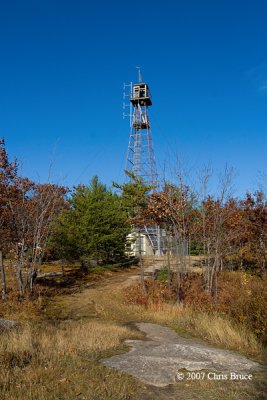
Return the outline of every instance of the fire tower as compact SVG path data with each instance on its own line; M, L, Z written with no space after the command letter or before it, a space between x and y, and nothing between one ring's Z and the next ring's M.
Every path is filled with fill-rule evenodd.
M139 67L139 76L138 83L131 84L125 86L130 86L130 115L130 135L127 154L126 166L126 170L132 172L136 177L140 177L145 184L153 186L152 191L156 190L158 183L158 178L152 140L152 136L148 111L148 109L152 104L152 99L148 85L142 81L141 73ZM142 252L146 254L162 254L163 241L161 229L156 226L150 226L144 225L141 231L142 235L141 239L142 243L136 243L135 248L142 248Z
M131 124L127 156L126 170L133 172L136 177L141 177L145 184L152 185L156 188L158 179L154 154L150 124L148 112L148 107L152 106L152 100L148 85L142 82L141 74L139 69L139 82L135 84L131 84L130 98L131 106L130 120Z

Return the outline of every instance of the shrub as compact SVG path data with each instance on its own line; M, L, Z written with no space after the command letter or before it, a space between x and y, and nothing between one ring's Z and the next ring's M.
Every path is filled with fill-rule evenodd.
M262 342L267 343L267 320L266 316L267 302L266 278L250 275L246 273L234 272L220 272L217 278L217 294L216 298L212 297L209 293L204 290L202 275L193 273L185 274L180 282L182 296L180 298L184 306L188 306L193 310L197 312L212 314L216 313L219 316L227 316L234 323L240 324L250 331L254 333ZM166 279L166 270L162 269L158 280L147 280L146 285L147 293L144 293L141 284L136 284L127 289L127 300L131 303L145 306L146 308L152 304L157 305L161 303L175 303L177 298L177 287L175 275L173 273L172 285L169 289Z

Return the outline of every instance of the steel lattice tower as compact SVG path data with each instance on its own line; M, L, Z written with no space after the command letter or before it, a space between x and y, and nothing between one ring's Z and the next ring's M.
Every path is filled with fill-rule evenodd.
M139 69L139 83L130 85L131 91L130 96L131 108L132 112L130 114L130 135L127 154L126 170L132 172L136 177L140 177L145 184L156 187L158 183L158 178L154 153L152 139L148 109L152 104L152 100L148 85L142 82L141 74Z
M155 160L149 116L148 111L148 107L152 106L152 99L148 85L142 81L141 73L139 68L139 82L135 84L130 84L130 114L130 135L127 154L126 167L126 171L133 173L135 177L141 178L144 184L148 185L153 187L152 191L156 190L158 185L158 177ZM154 254L162 254L162 237L160 228L157 226L150 226L144 225L141 230L141 232L148 240ZM125 180L131 180L131 178L126 175ZM141 247L143 246L139 243Z

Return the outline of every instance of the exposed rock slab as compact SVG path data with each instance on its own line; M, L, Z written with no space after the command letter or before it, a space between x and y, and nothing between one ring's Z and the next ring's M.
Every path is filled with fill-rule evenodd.
M263 369L260 365L235 352L219 349L193 340L180 337L177 333L170 329L156 324L146 323L139 323L135 325L142 331L146 333L146 340L127 340L126 342L131 348L129 352L124 354L114 356L108 359L100 360L105 365L130 374L140 379L145 383L159 387L163 387L176 382L178 371L184 369L188 371L198 371L203 370L217 373L222 372L248 373L249 371Z
M0 332L3 331L9 330L10 329L16 326L18 322L11 320L0 319Z

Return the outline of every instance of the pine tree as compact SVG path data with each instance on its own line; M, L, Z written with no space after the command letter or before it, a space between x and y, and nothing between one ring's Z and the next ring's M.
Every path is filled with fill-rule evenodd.
M94 176L88 186L82 185L75 188L70 200L70 209L63 211L54 227L54 233L52 239L54 246L57 246L61 256L68 259L79 259L82 261L89 259L93 259L99 262L109 262L118 260L124 253L126 241L126 237L129 232L130 227L127 221L127 213L121 208L119 197L110 190L107 189L105 185L100 182L97 176Z

